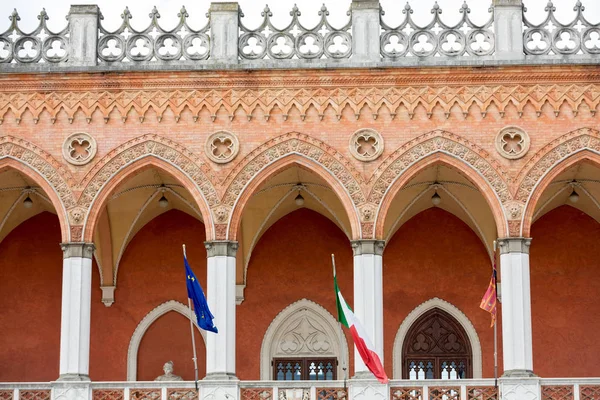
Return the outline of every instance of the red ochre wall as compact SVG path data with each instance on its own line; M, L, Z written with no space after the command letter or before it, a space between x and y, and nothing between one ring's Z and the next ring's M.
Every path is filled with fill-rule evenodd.
M181 245L186 243L188 259L202 286L206 288L206 270L205 229L202 223L183 212L172 210L154 219L141 229L129 244L120 263L115 294L115 303L110 307L105 307L101 301L99 277L95 264L93 278L90 379L102 381L126 381L128 345L136 327L149 312L166 301L175 300L187 305L187 295ZM138 355L138 380L152 380L163 373L163 364L171 359L174 363L174 373L188 380L193 380L193 364L191 358L191 345L189 320L175 312L169 312L151 325L141 343ZM196 336L199 372L200 377L205 377L205 348L200 336Z
M308 209L300 209L282 218L266 231L254 249L248 266L247 283L244 302L237 309L237 375L242 380L260 380L260 351L263 338L272 320L286 307L299 300L306 298L322 306L336 318L336 306L332 275L331 254L335 254L338 279L338 283L348 303L353 304L353 262L351 246L347 237L335 224L325 217ZM353 351L351 337L347 334L347 339L351 360Z
M598 332L600 332L600 245L600 224L584 213L570 206L561 206L540 218L532 227L532 240L530 252L533 344L534 372L543 377L595 377L600 376Z
M385 364L388 375L392 376L393 347L396 334L401 324L411 311L424 302L436 297L451 303L466 315L475 327L481 343L483 368L483 378L494 377L493 348L493 330L490 326L490 314L479 308L480 301L488 286L492 270L490 259L482 242L466 224L453 215L439 208L431 208L418 214L403 225L395 234L386 246L383 259ZM501 345L499 340L499 370L502 374Z
M44 212L27 220L13 230L0 244L0 381L6 382L49 381L57 379L59 374L59 357L60 335L62 268L61 232L58 218L50 213Z

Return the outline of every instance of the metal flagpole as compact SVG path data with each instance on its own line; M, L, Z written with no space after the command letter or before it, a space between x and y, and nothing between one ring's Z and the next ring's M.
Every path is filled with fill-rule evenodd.
M193 352L193 358L195 373L195 389L198 394L198 373L197 358L195 341L193 321L193 313L191 305L191 300L188 296L188 301L189 315L191 335ZM183 243L183 250L184 258L188 259L187 258L186 253L186 247Z
M346 392L347 388L347 382L346 369L347 371L346 358L343 349L340 349L340 358L342 361L342 368L344 376L343 375L344 385L344 389ZM340 344L341 346L345 339L342 324L338 319L339 327ZM332 259L332 263L334 276L335 279L336 275L335 262L334 254L331 255ZM337 305L337 301L336 299L336 303ZM337 292L336 295L337 297Z
M494 322L494 379L496 390L498 387L498 374L497 339L497 332L498 310L498 291L497 272L497 268L495 272L494 282L496 289L496 294L495 292L496 298L496 316ZM494 240L493 245L494 250L493 257L494 257L493 264L495 267L496 263L496 256L497 242Z

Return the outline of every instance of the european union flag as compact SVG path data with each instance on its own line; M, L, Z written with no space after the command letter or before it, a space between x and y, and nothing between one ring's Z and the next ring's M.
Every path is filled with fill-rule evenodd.
M186 256L184 254L184 262L186 273L186 280L188 296L192 301L194 306L194 311L196 315L198 326L202 329L216 333L218 333L218 330L214 324L213 321L214 316L210 312L204 293L196 277L188 263Z

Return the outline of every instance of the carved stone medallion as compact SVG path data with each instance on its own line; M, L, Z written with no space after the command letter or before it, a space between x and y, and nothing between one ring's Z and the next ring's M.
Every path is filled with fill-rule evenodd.
M360 129L351 136L350 143L350 152L355 158L361 161L372 161L378 158L382 153L384 149L384 144L383 139L377 131L370 129Z
M87 164L93 159L97 151L97 145L95 139L87 133L76 133L67 137L63 144L63 156L68 163L79 166Z
M218 131L208 137L205 146L205 152L210 160L216 163L222 164L230 162L235 158L239 151L239 141L235 135L226 131Z
M497 151L504 157L508 159L518 159L524 156L530 148L530 139L528 134L520 128L512 126L503 128L497 135L495 142Z

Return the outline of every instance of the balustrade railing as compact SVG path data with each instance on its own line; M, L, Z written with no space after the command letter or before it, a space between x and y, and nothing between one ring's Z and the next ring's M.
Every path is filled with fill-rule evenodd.
M495 61L522 63L600 63L600 22L586 19L584 5L578 0L574 5L575 16L570 23L558 20L553 2L547 4L545 17L539 25L531 22L523 6L509 0L493 0L488 21L480 25L471 20L469 7L466 2L456 11L461 14L457 23L449 24L437 2L431 9L432 17L429 23L420 26L413 19L413 8L407 3L403 10L402 22L394 27L383 20L384 13L377 0L353 0L347 23L335 28L329 21L329 10L324 6L319 10L317 24L309 28L302 22L299 8L294 6L290 13L291 18L278 24L268 6L262 12L262 21L254 28L248 27L237 3L212 3L208 13L208 22L199 29L192 28L188 22L189 15L185 8L180 8L176 25L169 30L159 24L160 14L155 7L149 15L149 23L141 23L145 28L133 28L131 12L125 7L120 27L113 31L106 29L98 6L72 6L64 28L56 33L47 27L48 16L45 11L40 12L38 25L32 32L25 32L19 25L20 15L15 11L9 16L9 26L0 36L0 71L59 71L69 67L104 70L167 69L218 69L224 66L246 68L356 66L433 65L486 65Z
M556 8L550 0L544 10L547 14L543 21L537 25L530 22L527 18L526 8L524 9L523 20L525 27L523 35L524 51L527 55L566 55L585 54L596 55L600 54L600 23L593 24L587 20L583 14L585 8L579 0L577 0L576 4L573 9L576 13L575 18L570 22L561 22L556 17Z

